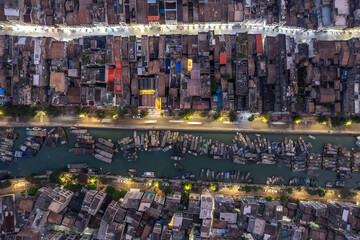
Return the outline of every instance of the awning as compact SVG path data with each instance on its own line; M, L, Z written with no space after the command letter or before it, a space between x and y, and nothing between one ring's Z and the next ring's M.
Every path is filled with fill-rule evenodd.
M108 69L108 80L109 82L113 82L114 80L114 70L116 69Z
M227 55L225 54L220 54L220 63L221 65L225 65L227 62Z

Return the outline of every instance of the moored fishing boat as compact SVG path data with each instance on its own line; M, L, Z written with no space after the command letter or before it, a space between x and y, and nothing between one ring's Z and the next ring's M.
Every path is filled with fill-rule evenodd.
M174 166L176 170L180 172L184 171L184 168L178 163L174 163Z

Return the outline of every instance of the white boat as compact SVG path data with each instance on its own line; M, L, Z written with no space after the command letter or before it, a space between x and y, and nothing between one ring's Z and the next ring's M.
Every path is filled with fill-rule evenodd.
M360 140L360 136L356 136L356 138L359 142Z
M315 139L317 138L312 135L308 135L308 139L309 138L313 140L317 140Z
M155 176L154 172L144 172L142 176L143 177L153 177L151 178L155 177Z

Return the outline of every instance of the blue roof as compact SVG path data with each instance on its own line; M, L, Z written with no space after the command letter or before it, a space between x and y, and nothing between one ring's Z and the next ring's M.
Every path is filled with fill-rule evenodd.
M177 49L183 49L183 47L181 46L176 46Z
M3 91L1 87L0 89L0 96L4 96L4 89Z
M168 74L170 73L170 66L171 60L168 58L167 58L165 63L166 65L165 69L165 73Z
M176 68L175 68L177 72L180 72L181 70L181 62L176 62Z

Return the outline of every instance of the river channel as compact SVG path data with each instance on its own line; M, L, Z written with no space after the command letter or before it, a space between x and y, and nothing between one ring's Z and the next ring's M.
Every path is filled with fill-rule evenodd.
M24 158L15 160L8 164L0 161L0 169L9 170L12 176L20 177L32 174L44 174L48 170L55 170L63 167L70 163L81 163L85 162L91 167L102 168L104 173L109 172L112 174L117 174L126 175L129 168L133 168L137 169L138 174L147 171L151 171L155 172L156 177L162 177L171 178L180 174L173 168L173 162L170 158L172 151L165 152L143 152L139 151L139 159L135 162L128 162L124 160L121 153L116 153L113 161L111 164L100 161L89 155L74 155L68 151L75 145L75 137L67 130L69 141L68 146L49 147L43 146L34 158ZM186 159L181 161L181 165L188 171L193 172L198 178L202 168L216 171L222 171L237 170L245 172L250 171L255 183L265 184L266 177L275 175L284 177L286 184L290 178L298 176L306 176L306 173L291 172L289 168L279 164L275 165L239 165L234 163L228 159L212 159L205 155L197 156L187 155ZM324 143L336 143L349 149L355 147L355 140L354 136L329 134L325 135L317 135L313 134L317 139L311 141L313 145L312 152L322 153ZM115 142L121 138L133 135L133 130L101 129L89 129L90 133L96 138L101 137L111 139ZM186 133L203 137L208 138L216 139L225 143L231 143L235 133L205 132L201 132L187 131ZM304 139L309 140L306 135L292 134L278 134L270 133L261 135L268 138L271 142L276 141L280 141L286 136L292 139L302 136ZM336 180L336 172L320 170L318 179L321 186L327 181L332 181ZM15 131L20 134L15 143L15 149L24 142L26 136L26 132L25 128L16 128ZM354 173L352 179L347 181L347 185L354 187L356 182L360 182L360 173ZM254 138L254 134L248 134L250 138ZM138 131L139 134L145 131Z

